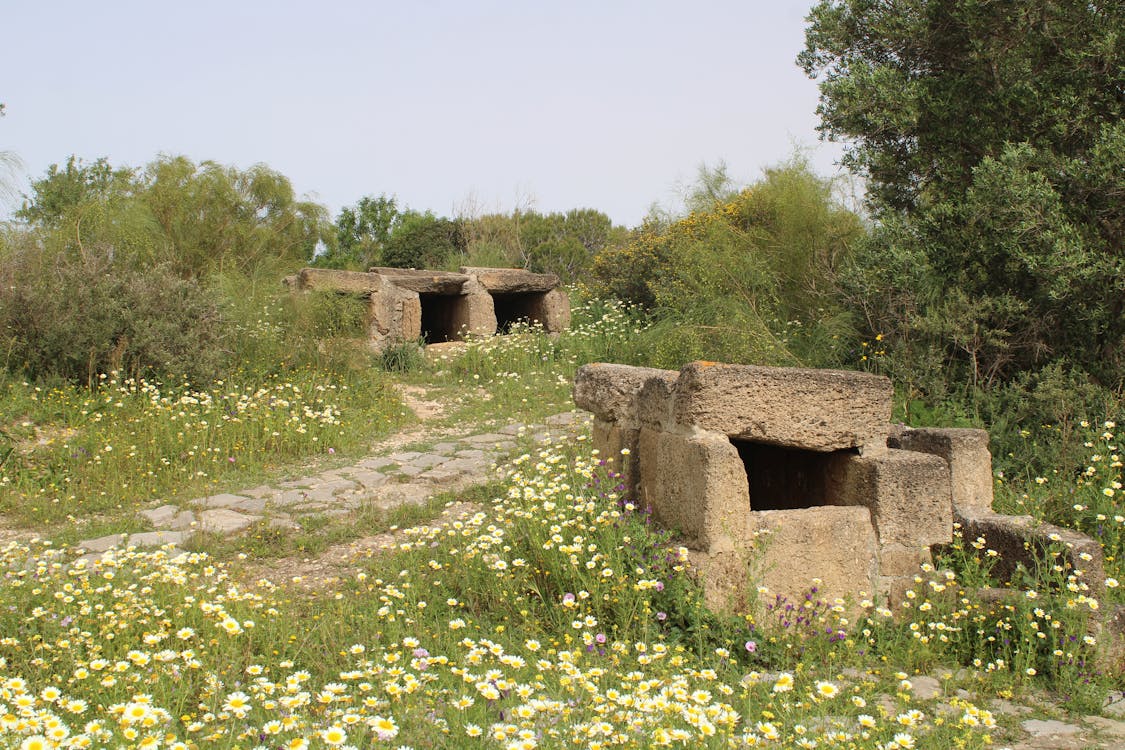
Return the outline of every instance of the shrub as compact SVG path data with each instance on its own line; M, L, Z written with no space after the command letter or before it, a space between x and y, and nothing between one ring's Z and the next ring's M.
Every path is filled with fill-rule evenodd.
M215 297L197 282L179 277L167 264L139 270L115 261L112 246L93 247L80 254L44 252L29 234L9 237L0 274L0 327L6 367L32 377L55 376L78 382L93 382L98 376L116 370L135 376L155 372L203 382L215 376L223 359L221 318Z

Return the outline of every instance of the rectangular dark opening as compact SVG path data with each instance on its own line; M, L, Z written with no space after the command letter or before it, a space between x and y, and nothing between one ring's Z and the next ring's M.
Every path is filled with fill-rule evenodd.
M731 438L731 442L736 448L745 468L749 485L750 505L752 510L788 510L836 504L827 494L828 490L827 472L834 456L840 453L852 453L856 451L817 452L746 441Z
M497 333L508 333L513 324L522 321L532 322L541 321L542 311L542 301L546 294L545 292L527 292L523 293L496 293L492 294L497 322Z
M421 334L427 343L438 343L461 340L460 329L462 325L461 306L465 304L465 298L459 295L451 295L419 293L421 312Z

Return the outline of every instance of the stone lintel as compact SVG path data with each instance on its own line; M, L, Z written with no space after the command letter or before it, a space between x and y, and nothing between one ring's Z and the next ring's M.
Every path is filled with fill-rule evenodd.
M560 278L554 274L534 273L523 269L472 267L465 266L459 269L462 274L475 276L488 291L493 294L547 292L560 286Z
M462 285L471 278L467 274L442 271L407 269L388 267L371 267L370 273L385 277L398 287L423 294L435 294L454 295L462 293Z
M298 280L297 288L303 291L320 291L367 296L378 290L380 286L379 280L376 274L331 269L311 268L304 268L297 274Z
M885 450L891 413L893 389L889 378L863 373L845 371L732 365L707 362L692 362L682 369L675 388L674 416L678 424L722 433L733 438L805 450L822 451L861 448L876 452Z

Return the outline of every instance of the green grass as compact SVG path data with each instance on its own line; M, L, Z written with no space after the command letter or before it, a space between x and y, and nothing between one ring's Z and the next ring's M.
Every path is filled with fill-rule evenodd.
M878 602L780 601L748 617L709 612L682 552L628 501L578 441L527 449L508 463L502 481L389 510L367 505L349 517L311 516L295 532L260 525L235 538L200 537L189 555L136 551L78 568L58 541L136 529L130 513L158 487L196 494L243 479L239 464L292 473L286 461L335 462L404 419L382 372L334 375L311 370L306 380L227 383L209 395L163 388L155 402L140 385L110 384L93 393L10 383L3 406L9 452L3 511L37 527L61 526L68 516L86 522L56 537L56 544L15 545L0 553L0 690L11 721L0 710L0 745L17 746L53 732L98 746L255 747L407 746L412 748L745 747L771 742L780 747L856 748L982 748L1016 741L987 709L994 697L1095 712L1108 689L1122 690L1122 676L1092 667L1099 644L1086 639L1093 601L1059 552L990 601L977 593L990 579L987 551L959 538L935 567L919 569L914 595L895 613ZM577 309L574 331L554 339L535 331L470 343L463 353L397 375L448 406L445 422L469 431L567 410L572 372L587 360L639 362L636 319L611 307ZM1114 520L1122 469L1112 425L1090 427L1090 471L1002 485L997 505L1093 533L1103 545L1111 577L1120 575L1120 521ZM397 547L350 562L346 581L305 590L258 578L278 558L312 558L334 545L394 531ZM276 413L212 431L223 392L258 393L295 404L299 419ZM482 509L467 518L433 522L450 501L466 501ZM939 676L945 697L923 700L910 684L926 675ZM198 444L186 468L150 468ZM74 461L76 446L103 447L100 460ZM305 405L316 414L333 404L333 423L306 416ZM1120 600L1120 588L1110 587L1104 606ZM234 467L223 466L227 451L238 451Z
M153 500L199 496L259 480L289 462L355 453L402 422L401 406L386 378L377 373L340 373L302 368L264 378L236 375L205 390L153 382L107 380L93 390L62 384L46 387L12 379L0 386L0 422L5 445L0 473L0 512L24 526L49 527L71 524L90 515L128 513Z

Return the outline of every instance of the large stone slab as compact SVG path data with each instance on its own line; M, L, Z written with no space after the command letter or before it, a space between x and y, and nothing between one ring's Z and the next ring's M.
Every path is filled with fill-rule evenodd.
M580 367L574 377L573 398L578 407L594 414L596 418L604 422L615 422L623 428L635 428L639 426L636 399L641 389L650 378L658 378L669 384L674 383L679 376L678 372L674 371L605 363L592 363Z
M497 321L494 300L488 292L475 278L467 277L460 289L460 295L454 304L449 306L447 330L454 333L454 340L461 340L466 335L476 335L487 336L497 332Z
M637 502L652 509L654 520L661 525L678 533L688 548L715 552L733 548L747 537L747 517L750 511L749 488L743 464L736 449L724 436L712 433L701 433L685 436L644 428L639 431Z
M983 537L987 549L995 550L1000 555L994 560L993 575L1002 580L1010 579L1020 565L1032 571L1047 557L1049 548L1055 547L1072 570L1082 571L1081 580L1088 588L1087 595L1100 600L1105 590L1104 556L1100 544L1090 537L1072 530L1038 522L1030 516L1014 516L991 513L968 513L958 510L955 516L967 543Z
M828 503L840 505L856 505L869 508L881 546L890 548L928 546L952 541L953 514L949 481L949 466L941 457L911 451L890 450L870 456L844 453L834 456L828 469L826 496Z
M993 480L988 431L980 429L944 428L923 428L919 429L907 429L892 435L888 441L889 447L938 455L949 463L951 472L952 501L955 507L970 512L990 512L993 498Z
M557 275L535 273L521 269L474 267L465 266L459 269L461 273L475 276L489 293L515 293L548 292L560 286L560 280Z
M304 291L324 291L367 296L378 290L381 286L378 277L374 274L331 269L311 268L303 268L298 275L298 288Z
M462 293L462 285L471 278L463 273L456 273L441 271L407 269L388 267L372 267L369 272L385 277L398 287L419 293L453 295Z
M216 508L202 511L199 515L199 526L203 531L220 534L235 534L245 529L260 520L260 516L248 515L243 514L229 508Z
M751 531L756 534L755 551L749 562L750 578L758 585L766 585L772 598L780 595L795 603L803 602L807 593L826 601L849 597L855 602L864 594L870 595L875 591L877 571L877 537L866 508L821 506L810 508L762 511L751 514Z
M678 424L710 430L746 440L815 451L831 451L850 448L873 450L885 449L891 413L893 389L889 379L871 374L844 371L765 367L694 362L682 368L675 387L674 416Z
M368 339L378 349L387 345L419 339L421 335L421 305L418 293L407 289L400 288L385 277L374 275L378 282L378 286L372 294L369 309Z

